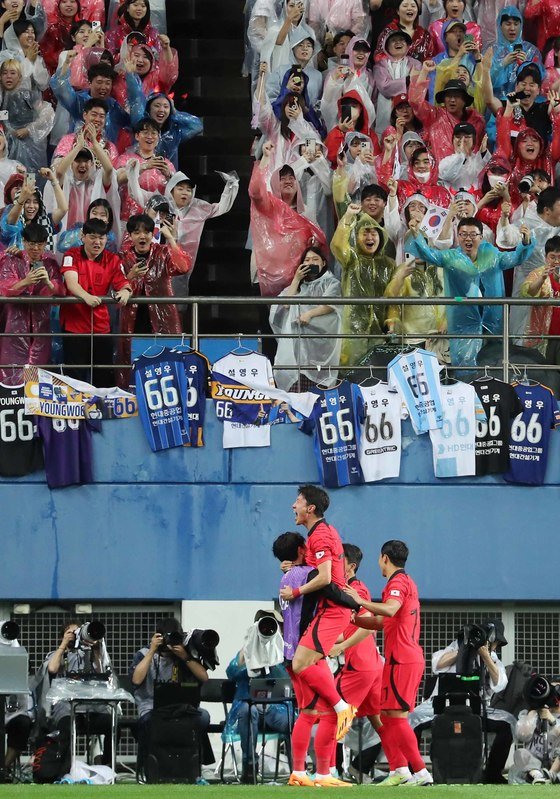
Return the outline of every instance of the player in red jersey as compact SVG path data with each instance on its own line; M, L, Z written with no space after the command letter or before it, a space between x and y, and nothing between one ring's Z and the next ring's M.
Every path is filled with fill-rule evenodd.
M352 588L345 589L360 605L375 615L374 619L357 617L354 622L359 626L368 627L374 625L384 630L385 662L382 681L381 704L381 727L378 731L390 768L390 774L382 784L391 785L427 785L433 782L419 751L417 740L408 722L408 714L414 707L418 689L424 670L424 654L419 644L420 626L420 607L417 586L404 569L409 552L405 542L391 539L382 546L378 563L382 574L387 580L380 603L365 600ZM409 771L409 763L414 773Z
M340 635L347 628L351 614L350 609L336 604L322 595L318 601L316 615L301 638L292 661L292 669L303 693L309 689L324 700L334 711L321 716L315 740L315 748L318 762L315 785L326 787L343 787L349 784L333 778L329 773L331 756L334 740L343 736L350 727L356 708L344 701L337 692L333 676L325 659ZM332 584L343 590L346 584L342 543L337 531L325 521L324 515L329 505L329 497L323 489L312 485L299 486L298 495L293 505L296 522L308 530L305 559L307 564L317 569L318 574L299 588L283 587L280 592L281 600L290 601L300 596L321 590ZM303 764L310 740L313 718L303 713L298 716L292 736L293 764L294 768L289 784L304 786L313 784L305 772Z

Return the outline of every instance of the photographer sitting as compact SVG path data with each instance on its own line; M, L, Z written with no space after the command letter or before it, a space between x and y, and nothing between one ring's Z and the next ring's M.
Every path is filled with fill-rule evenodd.
M207 668L202 664L203 656L188 646L188 636L183 631L179 622L173 617L159 620L156 625L156 631L152 637L149 647L144 647L135 654L129 671L135 689L134 695L139 715L138 726L139 762L148 750L152 717L154 709L154 694L157 685L163 683L178 684L195 681L200 684L208 680ZM203 764L214 763L214 755L206 732L210 723L210 717L207 711L199 708L189 707L189 715L199 733Z
M48 675L51 681L58 678L66 678L74 674L85 675L94 673L99 675L106 674L108 680L113 670L104 639L105 628L102 623L94 621L81 625L74 620L64 625L62 638L59 647L47 656L46 663ZM103 752L101 761L105 766L112 763L111 717L108 710L98 705L91 705L91 711L86 704L78 706L76 719L77 729L80 734L88 733L104 736ZM70 701L55 701L50 714L52 724L60 733L60 740L69 746L70 742Z
M533 675L526 683L524 693L530 707L520 711L515 730L515 742L525 744L524 748L514 750L514 762L508 773L508 783L513 784L541 784L560 781L560 723L558 723L560 714L560 675L552 677L550 681L541 675Z
M482 664L484 668L484 683L482 687L487 705L486 718L481 719L487 732L495 733L495 737L487 759L484 775L484 782L500 784L506 782L502 774L512 742L512 723L515 718L505 711L491 707L489 703L492 696L504 690L508 680L505 668L497 653L498 648L507 645L502 621L496 619L487 621L479 625L468 625L465 630L472 630L486 639L485 643L468 652L470 674L480 674ZM434 675L464 673L463 669L457 670L457 662L460 652L464 654L466 649L457 637L449 646L434 653L432 657L432 671ZM410 717L410 722L418 736L422 730L430 726L434 716L433 705L433 696L439 692L437 685L431 698L417 707Z
M227 718L227 731L237 733L240 737L242 752L242 783L253 784L258 768L258 758L256 750L260 732L276 732L288 736L290 728L290 714L291 704L283 703L263 705L249 704L250 688L250 677L261 673L272 678L288 678L289 676L283 664L283 642L279 626L282 622L282 617L278 612L270 610L260 610L255 614L254 622L247 632L243 646L229 664L226 670L227 677L236 683L235 697Z

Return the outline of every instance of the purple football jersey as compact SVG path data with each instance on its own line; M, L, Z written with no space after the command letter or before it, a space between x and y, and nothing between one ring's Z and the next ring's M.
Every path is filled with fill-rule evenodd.
M100 422L91 420L59 419L37 416L38 434L43 443L46 476L49 489L78 484L93 483L92 457L92 430L100 431L101 427Z
M300 597L295 600L287 602L280 599L280 606L284 622L284 655L287 660L292 660L300 638L300 626L303 598L304 597ZM293 567L287 572L283 576L280 583L280 589L288 586L292 588L300 587L307 582L308 573L313 569L309 566L302 565Z

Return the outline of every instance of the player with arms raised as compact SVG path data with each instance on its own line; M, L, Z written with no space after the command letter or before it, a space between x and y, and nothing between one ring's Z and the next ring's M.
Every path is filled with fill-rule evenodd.
M424 654L419 644L420 626L420 606L416 584L404 569L409 552L407 545L400 540L390 540L383 544L378 562L382 574L387 580L380 602L368 602L351 587L345 590L361 606L372 613L375 618L358 616L353 620L356 625L368 628L374 625L384 630L385 648L385 663L383 671L381 697L381 718L382 726L378 731L390 769L390 775L381 783L387 785L430 785L433 781L420 754L416 738L407 718L415 704L418 688L424 672ZM414 774L409 771L409 763L413 770Z

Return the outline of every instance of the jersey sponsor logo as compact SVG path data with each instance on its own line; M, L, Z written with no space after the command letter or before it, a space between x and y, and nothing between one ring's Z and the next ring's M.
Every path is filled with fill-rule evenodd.
M233 384L225 385L219 381L213 379L212 384L212 399L228 399L236 402L249 403L261 403L265 401L269 402L269 398L262 393L239 384Z

